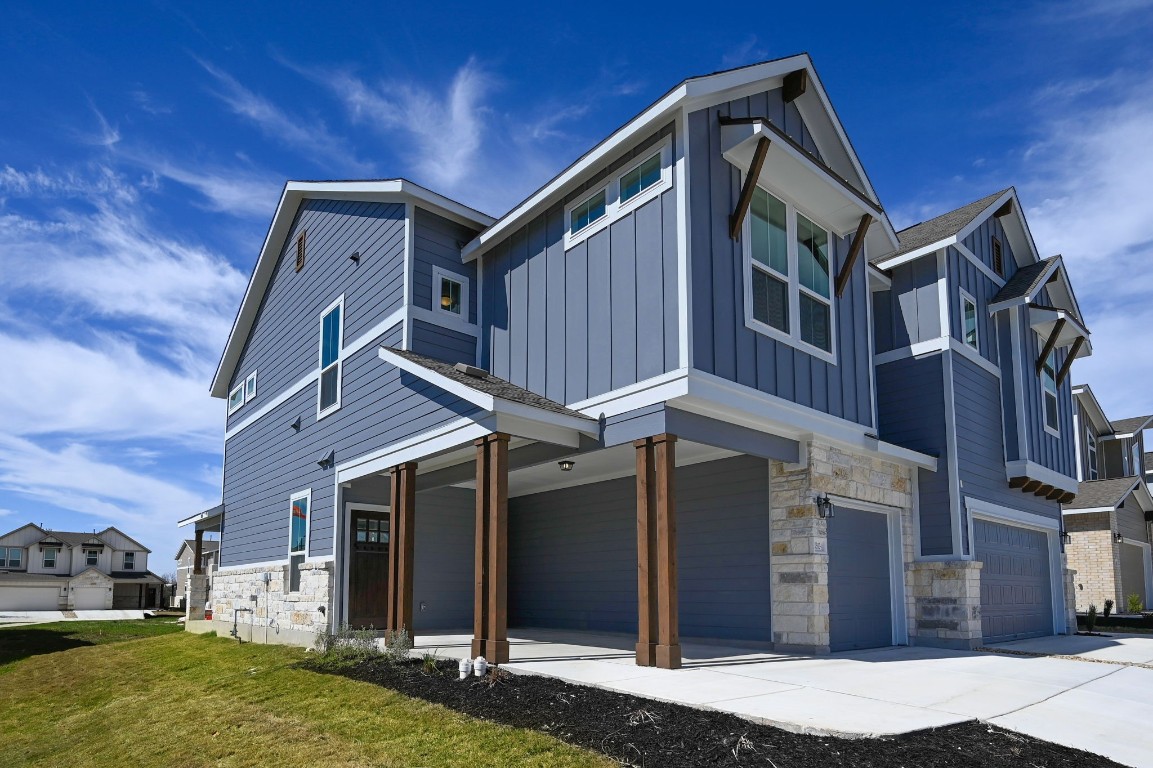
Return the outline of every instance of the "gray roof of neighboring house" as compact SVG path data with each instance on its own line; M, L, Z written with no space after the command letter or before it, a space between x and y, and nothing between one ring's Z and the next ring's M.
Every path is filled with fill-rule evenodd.
M202 554L218 551L219 547L219 540L204 539L202 542ZM194 552L195 550L195 539L187 539L182 542L188 549Z
M1028 297L1040 288L1046 272L1051 264L1061 257L1053 256L1018 269L990 302L991 304L1014 299Z
M0 582L7 581L43 581L53 579L59 579L66 580L72 577L66 574L58 574L28 573L24 571L0 571Z
M900 245L896 252L871 261L875 262L889 259L933 244L956 234L974 221L981 213L1012 188L1007 188L949 212L899 231L897 235Z
M1111 421L1111 425L1115 433L1120 434L1132 434L1145 428L1152 419L1153 421L1153 416L1143 416L1133 417L1115 421ZM1148 454L1146 454L1146 464L1148 464Z
M109 575L114 579L137 580L143 580L162 581L159 577L149 571L112 571Z
M1141 481L1135 477L1124 477L1111 479L1079 482L1077 495L1074 501L1062 507L1067 510L1106 508L1116 508Z
M586 415L569 409L563 405L486 372L479 376L463 373L450 364L405 350L389 347L385 347L392 353L463 385L490 396L527 405L551 412L584 419L589 419Z
M72 547L83 544L94 538L103 541L97 533L87 532L75 532L47 530L48 537L52 537Z

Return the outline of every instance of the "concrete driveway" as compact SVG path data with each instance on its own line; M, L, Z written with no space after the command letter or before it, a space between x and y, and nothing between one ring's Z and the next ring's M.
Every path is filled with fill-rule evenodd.
M904 647L834 654L821 657L787 655L690 643L683 644L684 668L673 672L634 666L631 637L580 633L524 630L512 632L509 671L544 675L666 701L729 712L756 721L799 732L855 737L889 735L978 719L1014 731L1099 754L1130 766L1153 766L1153 640L1153 636L1055 637L995 645L991 652L964 652ZM442 657L468 655L469 635L417 636L418 651L436 648Z
M121 610L84 610L67 612L61 611L16 611L0 610L0 627L17 624L29 624L55 622L63 621L120 620L144 619L145 610Z

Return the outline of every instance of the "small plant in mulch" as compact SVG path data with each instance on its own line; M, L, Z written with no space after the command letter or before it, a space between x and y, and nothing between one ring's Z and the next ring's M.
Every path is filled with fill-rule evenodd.
M392 630L385 633L384 642L384 658L386 662L396 664L407 662L410 657L410 652L413 648L414 644L406 628L402 627L398 630Z
M352 665L379 657L381 653L377 644L377 632L371 628L356 629L347 624L343 624L334 629L330 628L318 634L313 649L323 664L333 666Z
M1134 593L1127 596L1127 609L1129 614L1138 614L1142 612L1143 608L1143 600L1139 594Z
M1103 618L1107 620L1110 616L1112 612L1115 602L1109 598L1104 601L1104 606L1102 614Z
M1085 622L1086 628L1086 634L1094 634L1097 621L1097 608L1095 604L1090 604Z

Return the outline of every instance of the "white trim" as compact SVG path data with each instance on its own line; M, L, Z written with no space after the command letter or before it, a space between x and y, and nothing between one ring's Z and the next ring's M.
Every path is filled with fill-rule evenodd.
M1054 271L1062 267L1062 260L1059 256L1047 267L1039 278L1035 282L1036 288L1026 296L1013 298L990 304L988 308L989 313L992 314L1003 309L1015 306L1027 305L1047 284Z
M1023 373L1021 366L1025 363L1022 350L1021 325L1020 308L1010 312L1011 358L1011 364L1015 366L1013 379L1015 402L1016 427L1018 446L1018 461L1029 462L1029 443L1026 431L1027 422L1026 418L1023 383Z
M1044 466L1028 460L1014 460L1006 463L1006 478L1023 476L1040 481L1044 484L1069 492L1076 493L1078 489L1077 480Z
M671 187L673 183L672 154L672 138L666 135L652 145L646 147L642 153L633 158L634 161L615 174L616 202L616 214L620 215L641 206ZM655 154L659 154L661 178L626 201L621 201L621 182L624 176L637 169Z
M890 588L890 604L892 641L893 645L907 645L908 635L904 555L902 521L902 508L874 503L832 494L828 494L829 499L837 506L885 516L887 529ZM829 525L836 525L835 518Z
M411 305L408 307L406 328L411 326L412 321L418 320L450 330L478 338L480 334L480 327L476 324L465 322L455 315L451 313L440 311L434 312L424 308ZM407 346L402 346L402 349L411 349L410 341ZM408 337L411 339L411 332Z
M1003 287L1006 283L1005 279L999 275L979 258L966 246L962 242L958 241L951 245L990 280L999 287Z
M950 349L980 367L988 373L1000 380L1002 375L1000 368L966 344L954 338L950 337L949 342Z
M245 382L242 381L229 391L227 399L227 416L230 416L242 408L245 403ZM234 402L234 398L239 394L239 399Z
M462 418L455 421L379 450L368 453L337 466L335 476L338 483L349 482L364 476L382 472L398 464L419 459L469 443L492 432L489 428L468 418Z
M257 394L257 371L254 371L245 378L245 403L250 402L256 398Z
M940 334L943 337L950 337L952 333L950 318L950 308L946 250L942 249L937 252L937 276L938 306Z
M1095 513L1112 512L1116 511L1116 507L1096 507L1092 508L1068 509L1062 509L1062 515L1068 515L1086 514Z
M958 295L960 314L961 333L962 337L960 341L963 347L975 352L980 356L980 344L982 336L980 326L980 316L976 299L962 287L958 286ZM966 318L966 303L971 304L973 308L973 317L976 346L969 343L967 339Z
M302 563L308 561L311 542L311 527L313 519L312 488L308 488L290 495L289 504L289 530L287 554L287 561L289 570L287 574L288 580L284 590L288 594L298 593L299 589L294 591L289 589L292 580L291 563L293 557L302 557ZM295 552L292 547L292 525L293 521L292 510L293 504L302 499L306 500L305 539L303 549Z
M866 288L866 331L868 347L868 361L875 361L876 357L875 349L874 300L873 291ZM868 364L871 423L875 431L879 434L879 416L878 393L876 378L877 368L875 362ZM868 266L869 262L867 243L862 242L862 249L861 258ZM869 269L866 265L866 279L870 274Z
M691 343L692 313L691 294L691 271L689 267L689 244L691 240L691 225L688 194L688 178L689 148L687 140L687 113L683 107L677 114L674 123L676 157L674 169L674 186L677 208L677 253L678 349L678 368L685 369L691 367L693 357Z
M951 356L941 355L941 361L944 386L943 391L946 439L946 459L949 471L949 480L951 551L955 557L964 557L964 551L961 530L962 521L961 506L961 495L962 491L960 482L954 384Z
M344 363L343 346L344 329L346 324L345 297L343 293L319 314L317 387L316 421L320 420L340 409L341 405L342 383ZM321 400L323 387L322 380L325 369L323 362L324 340L323 326L324 318L339 306L338 347L336 351L336 359L329 367L335 365L337 370L336 399L333 404L322 409Z
M1055 391L1051 394L1046 387L1046 374L1043 366L1039 379L1041 393L1041 418L1044 431L1048 434L1057 438L1061 438L1060 427L1060 388L1056 381L1059 364L1057 360L1057 347L1055 346L1046 357L1045 364L1047 364L1051 355L1053 363L1051 367L1052 373L1052 379ZM1056 426L1052 428L1047 422L1047 399L1050 395L1053 399L1055 404Z
M414 231L415 205L410 202L405 202L405 213L403 251L403 285L402 309L412 309L412 286L415 258L415 240ZM411 348L411 326L410 315L406 313L402 334L401 347L406 350Z
M615 415L683 395L688 393L688 369L677 369L608 392L594 397L568 404L569 409L581 412L592 418Z
M433 265L432 306L432 315L436 317L438 322L447 325L444 320L453 321L457 324L470 326L472 336L478 333L476 326L469 321L470 311L470 299L471 279L465 275L445 269L437 265ZM440 284L444 279L459 284L461 290L460 313L455 313L443 308L440 302Z
M611 184L607 179L602 185L586 190L571 202L565 205L563 220L565 226L564 241L563 247L566 251L585 240L592 235L606 228L613 219L610 215L611 194ZM581 207L598 196L603 197L603 213L595 219L591 219L585 226L575 232L572 231L572 213L576 208Z
M912 357L919 358L942 352L949 347L948 337L942 336L876 354L873 359L876 366L887 364Z

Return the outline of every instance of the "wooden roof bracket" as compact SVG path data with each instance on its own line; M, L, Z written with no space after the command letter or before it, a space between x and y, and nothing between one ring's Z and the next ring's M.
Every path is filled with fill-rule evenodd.
M1038 377L1043 370L1046 359L1055 346L1056 342L1066 323L1066 319L1061 316L1057 321L1038 358L1035 366Z
M1013 198L1010 198L994 212L993 216L996 218L1002 218L1012 213L1013 211Z
M783 78L782 87L782 95L784 103L789 103L797 99L806 92L808 83L808 71L805 69L799 69L788 74Z
M1060 386L1069 373L1073 362L1076 358L1085 340L1084 336L1078 336L1075 340L1058 373L1056 379L1057 386Z
M759 140L749 169L746 175L743 187L735 209L729 220L729 232L731 240L739 240L744 220L751 203L751 199L763 166L771 141L766 137L762 136Z
M835 289L835 294L837 298L841 297L850 279L856 261L862 249L866 233L874 218L870 213L863 214L855 234L849 251L839 273L836 278Z

